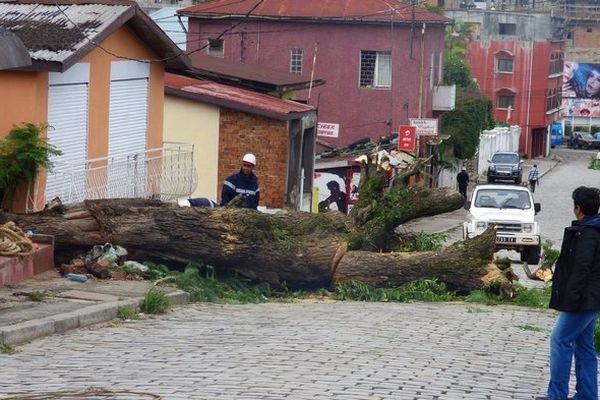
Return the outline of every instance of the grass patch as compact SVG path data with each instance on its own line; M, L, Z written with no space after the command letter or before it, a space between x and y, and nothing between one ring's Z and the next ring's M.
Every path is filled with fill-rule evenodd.
M146 313L151 314L160 314L165 313L168 309L169 305L169 301L165 294L159 289L152 287L146 294L140 305L141 310Z
M539 332L545 332L547 329L530 325L517 325L516 327L526 331Z
M417 280L419 281L410 282L397 288L375 288L367 284L360 282L354 282L343 283L336 286L334 294L334 298L338 300L370 301L381 302L391 301L398 302L424 301L431 302L450 301L456 299L455 295L447 289L446 285L435 280Z
M475 290L463 298L464 302L475 303L490 305L495 305L504 301L498 296L492 293L482 290Z
M32 301L37 302L41 302L45 301L47 297L48 297L46 292L42 291L34 291L29 293L28 292L27 297Z
M271 294L271 290L268 284L250 285L235 276L228 276L217 279L213 266L198 266L190 265L180 274L176 276L174 280L177 287L189 293L192 301L201 302L201 301L225 303L260 303L266 301Z
M414 237L407 241L399 245L395 250L402 252L436 251L441 249L444 243L447 239L449 235L442 233L431 233L422 231L417 233Z
M15 353L15 350L11 347L7 345L3 344L0 344L0 354L10 355Z
M119 319L124 320L135 320L139 319L139 317L138 313L125 306L118 306L117 311L117 315Z
M549 303L551 294L551 286L547 286L543 288L527 289L518 286L517 295L511 302L517 305L526 307L542 309L548 308Z

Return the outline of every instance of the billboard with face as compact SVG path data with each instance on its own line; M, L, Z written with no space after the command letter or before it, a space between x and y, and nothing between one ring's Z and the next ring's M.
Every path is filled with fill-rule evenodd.
M576 62L566 62L564 67L562 97L563 97L563 108L565 116L584 117L600 117L600 64Z

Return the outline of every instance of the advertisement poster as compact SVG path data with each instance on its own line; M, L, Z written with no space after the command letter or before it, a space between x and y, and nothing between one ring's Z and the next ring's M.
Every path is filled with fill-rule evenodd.
M412 126L400 126L399 128L398 149L406 151L414 151L416 144L416 128Z
M570 117L600 117L600 64L596 63L572 62L566 62L563 74L562 102L563 116Z
M319 199L318 208L320 213L326 210L337 210L347 215L348 209L348 204L347 200L345 176L340 175L336 173L328 172L315 172L314 178L314 186L318 187ZM343 173L345 175L345 170Z

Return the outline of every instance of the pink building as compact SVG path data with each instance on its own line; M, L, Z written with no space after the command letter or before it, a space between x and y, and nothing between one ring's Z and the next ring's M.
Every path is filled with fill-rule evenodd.
M326 85L294 93L296 98L318 108L318 121L330 129L321 129L319 139L338 146L344 146L366 137L376 140L392 132L397 132L398 126L408 124L408 118L432 118L434 86L441 84L445 26L452 21L446 17L396 0L362 0L358 1L336 0L262 0L216 0L183 9L178 12L189 17L188 49L227 59L320 78L326 81Z

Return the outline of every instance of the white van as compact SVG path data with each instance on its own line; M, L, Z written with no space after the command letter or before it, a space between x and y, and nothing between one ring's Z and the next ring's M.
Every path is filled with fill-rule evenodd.
M463 227L463 239L470 238L482 233L492 224L497 226L496 239L496 248L519 251L521 260L530 264L539 264L541 252L541 241L539 224L534 220L541 207L539 203L534 203L533 197L528 188L522 186L508 185L480 185L475 187L471 200L466 202L464 207L469 211L469 216Z

